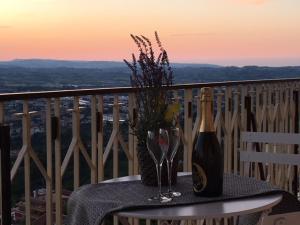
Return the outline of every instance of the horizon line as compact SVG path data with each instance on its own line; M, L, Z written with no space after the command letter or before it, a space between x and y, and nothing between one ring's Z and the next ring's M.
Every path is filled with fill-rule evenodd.
M217 62L208 62L188 60L180 60L182 61L176 60L175 60L169 63L172 64L177 64L204 65L208 65L224 67L236 66L237 67L253 66L264 67L296 67L300 66L300 58L295 57L287 58L280 58L276 57L272 58L261 58L249 57L247 58L225 59L219 59L213 60ZM90 59L77 59L55 58L42 58L33 57L31 58L17 58L2 60L0 60L0 63L19 61L39 60L40 61L51 61L82 62L104 62L123 63L123 60L116 60L110 59L112 60ZM288 59L293 60L298 63L278 62L281 60ZM258 62L252 63L243 63L243 61L248 61L246 60L256 61ZM269 62L263 62L263 60L267 60Z

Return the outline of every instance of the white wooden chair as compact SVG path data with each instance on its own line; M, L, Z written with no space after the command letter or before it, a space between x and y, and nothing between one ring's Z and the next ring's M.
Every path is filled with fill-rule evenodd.
M294 177L294 168L297 168L298 176L299 181L300 154L293 154L295 145L300 145L300 134L286 133L276 133L254 132L242 132L241 135L242 147L239 153L241 175L252 176L260 180L260 170L262 170L267 181L287 191L292 192L292 184ZM286 224L293 225L300 224L300 211L295 211L287 213L272 215L265 218L263 225L282 225ZM256 148L258 144L261 151L257 153Z

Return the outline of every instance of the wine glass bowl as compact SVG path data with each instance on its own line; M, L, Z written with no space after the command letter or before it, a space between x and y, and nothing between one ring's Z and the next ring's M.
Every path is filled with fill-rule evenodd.
M168 174L168 196L171 197L177 197L181 196L181 193L179 192L172 191L171 184L172 173L172 169L173 161L178 149L180 142L180 133L179 128L171 128L168 135L169 139L168 143L169 145L169 147L165 157L167 162Z
M176 154L179 147L180 141L180 133L179 128L171 128L169 136L170 138L169 147L170 145L168 153L166 154L166 158L169 160L174 160L174 158Z
M158 196L152 197L148 199L150 201L157 200L161 203L166 203L171 201L173 199L162 195L161 190L161 170L164 158L165 158L166 152L160 148L160 143L159 145L160 140L160 136L158 135L153 131L148 131L147 134L147 139L146 143L149 153L155 164L156 168L158 185L159 193L158 191Z
M160 128L159 131L159 145L162 152L166 155L167 155L169 148L169 138L168 131L165 129Z
M147 140L147 148L150 155L154 162L154 163L159 165L162 164L165 156L165 152L161 150L159 144L157 135L152 131L148 131Z

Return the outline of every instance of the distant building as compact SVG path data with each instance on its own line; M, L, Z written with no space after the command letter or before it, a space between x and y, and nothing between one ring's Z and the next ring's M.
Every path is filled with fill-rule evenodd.
M31 200L31 219L32 225L45 225L46 223L46 190L45 188L41 188L33 191L33 195L30 200ZM15 225L23 224L25 220L25 202L23 197L23 200L17 203L16 204L14 208L12 208L12 224ZM72 191L64 190L62 192L62 205L66 205L68 199ZM55 204L55 193L53 193L52 196L52 201L53 207ZM55 218L55 211L52 212L53 218Z

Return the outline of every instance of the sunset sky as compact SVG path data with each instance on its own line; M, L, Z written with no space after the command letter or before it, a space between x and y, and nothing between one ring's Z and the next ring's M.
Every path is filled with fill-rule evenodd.
M0 0L0 60L7 60L19 58L73 59L82 60L109 60L120 61L124 58L130 58L131 53L136 51L136 47L130 38L129 33L142 34L154 40L154 30L158 32L172 62L211 63L223 65L269 65L273 66L288 65L300 65L300 0L153 0L149 1L143 0Z

